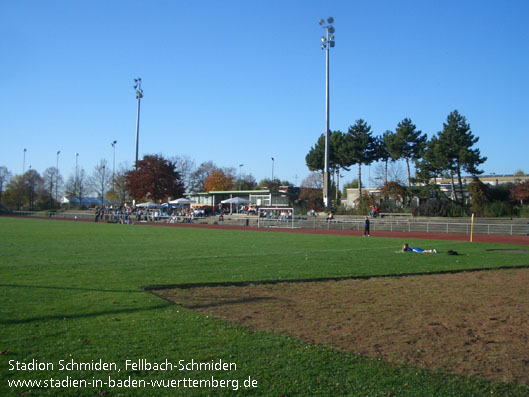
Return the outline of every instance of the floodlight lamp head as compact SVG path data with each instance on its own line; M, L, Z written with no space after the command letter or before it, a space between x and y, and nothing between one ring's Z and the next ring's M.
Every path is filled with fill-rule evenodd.
M321 38L321 42L323 43L327 40L326 39L323 35Z
M330 25L331 24L334 22L334 18L332 17L328 17L327 21Z
M335 30L333 26L330 26L328 30L330 34L331 32L331 34L335 33Z
M320 19L319 22L320 25L323 26L325 22L324 19Z

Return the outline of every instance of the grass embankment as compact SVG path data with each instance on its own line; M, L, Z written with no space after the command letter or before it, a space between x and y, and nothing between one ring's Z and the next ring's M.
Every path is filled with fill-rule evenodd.
M138 288L147 285L295 279L418 273L467 269L529 265L529 256L485 251L503 245L420 240L407 242L426 248L437 248L441 253L437 255L412 255L396 254L403 241L393 239L137 226L0 218L0 271L2 278L0 289L0 394L14 395L33 389L31 394L70 395L92 395L105 391L113 395L157 395L174 394L175 390L168 388L111 388L108 380L153 380L210 379L239 380L237 391L234 383L213 389L180 386L178 392L184 395L280 395L388 395L528 395L528 388L515 386L392 364L301 342L293 337L257 332L174 305ZM126 360L136 361L140 359L156 362L208 362L220 360L237 364L236 370L227 371L191 370L153 371L125 367ZM7 380L64 380L68 375L71 379L102 380L106 384L80 388L9 388ZM116 367L109 370L60 370L59 361L81 363L102 362L115 363ZM33 361L53 364L55 368L42 371L11 371L13 362L29 363ZM249 377L257 381L257 388L245 388L243 381ZM456 257L441 254L449 248L463 254Z

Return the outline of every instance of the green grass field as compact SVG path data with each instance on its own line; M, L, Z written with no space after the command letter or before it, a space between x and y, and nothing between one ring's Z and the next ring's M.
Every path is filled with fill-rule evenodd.
M0 395L17 395L31 390L31 395L175 395L349 395L372 396L396 395L411 396L437 396L529 395L529 388L452 375L403 365L399 366L322 346L315 346L287 336L257 332L174 305L143 290L141 286L192 283L229 282L402 274L529 265L529 256L485 251L506 245L441 241L409 240L410 245L438 249L439 255L396 254L404 241L395 239L181 228L0 218ZM151 370L126 367L126 360L139 361L178 363L222 361L237 364L231 371L202 370ZM179 388L155 387L150 383L135 387L109 387L109 377L114 381L181 381ZM59 363L69 363L108 362L116 365L109 370L87 369L61 370ZM215 388L184 387L183 379L208 380L238 380ZM8 387L11 380L38 380L48 382L48 388ZM16 370L13 363L30 363L33 359L42 364L54 364L45 370ZM85 387L55 387L68 378L93 382ZM250 378L257 381L257 387L245 387L244 381ZM457 250L460 256L442 254L448 249ZM99 380L106 383L93 385Z

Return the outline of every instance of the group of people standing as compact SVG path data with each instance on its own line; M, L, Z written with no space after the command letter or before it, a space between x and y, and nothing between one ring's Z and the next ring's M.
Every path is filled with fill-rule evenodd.
M97 222L101 219L109 222L129 224L131 221L131 216L136 210L126 206L110 206L96 207L95 210L95 217L94 221Z

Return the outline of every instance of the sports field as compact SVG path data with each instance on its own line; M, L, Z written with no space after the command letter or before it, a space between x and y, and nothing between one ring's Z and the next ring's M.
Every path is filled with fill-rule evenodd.
M139 287L195 285L185 291L199 290L196 285L213 284L221 288L248 288L245 284L258 281L273 281L273 287L294 297L303 293L286 291L288 285L304 286L317 283L282 283L287 280L343 279L340 283L367 281L347 278L378 276L374 280L400 280L402 275L448 273L442 276L457 276L461 270L492 269L529 266L529 246L412 239L406 241L412 246L437 249L439 254L398 254L403 238L361 237L314 234L185 228L0 218L0 354L0 395L19 395L26 392L36 395L298 395L422 396L429 395L528 395L527 381L514 376L501 383L480 377L456 375L442 365L430 365L399 356L392 358L389 349L378 357L360 344L350 349L330 341L315 338L312 342L302 334L286 330L278 314L268 316L266 329L234 320L225 301L210 300L209 306L216 306L216 313L197 311L190 302L159 297L164 292ZM341 309L334 300L311 310L316 317L325 317ZM400 296L409 294L410 303L421 299L414 286L403 285ZM516 318L515 327L528 326L527 310L513 313ZM505 310L518 305L513 287L513 296L501 296ZM339 292L355 296L364 292L361 284ZM529 362L526 355L514 364L529 371ZM480 271L482 275L516 271L515 269ZM379 306L372 306L377 323L382 323ZM465 305L454 305L455 316L465 312ZM479 277L468 282L477 290L482 282ZM41 382L40 386L28 386L28 381ZM460 255L448 256L447 250L457 251ZM432 327L444 326L429 320ZM426 298L435 301L435 295L429 294ZM18 386L8 385L19 380ZM355 337L347 342L354 345Z

